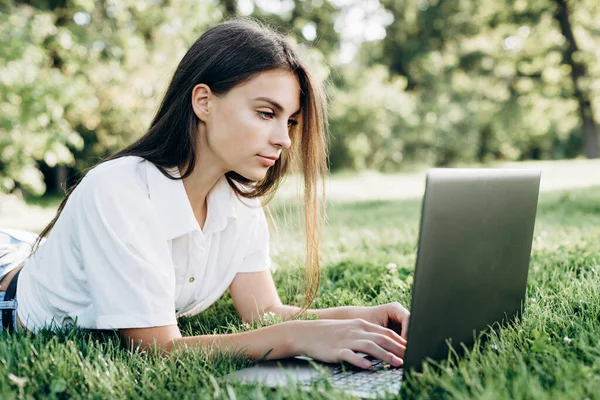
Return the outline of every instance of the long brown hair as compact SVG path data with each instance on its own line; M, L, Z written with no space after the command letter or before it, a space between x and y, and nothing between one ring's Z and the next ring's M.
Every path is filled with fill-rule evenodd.
M196 163L196 140L198 119L192 109L191 100L192 89L199 83L207 84L215 94L221 94L265 71L276 69L288 70L297 76L301 91L301 116L298 124L291 133L292 144L268 171L264 179L260 181L251 181L231 170L225 174L228 183L237 195L247 198L262 197L263 207L269 203L282 179L290 170L302 173L304 180L304 211L306 231L306 260L307 284L305 300L300 313L306 311L316 296L320 282L319 233L325 213L324 177L327 171L326 122L326 107L323 86L313 78L297 54L280 34L255 20L247 18L235 18L219 24L205 31L190 48L179 63L159 108L147 132L134 143L103 160L103 162L126 156L139 156L153 163L169 179L184 179L192 173ZM42 231L33 246L32 254L36 251L42 239L47 236L58 219L71 194L82 178L68 190L58 209L56 216ZM180 178L171 176L165 169L186 165L186 169ZM236 182L251 190L241 190ZM322 196L317 192L321 184Z

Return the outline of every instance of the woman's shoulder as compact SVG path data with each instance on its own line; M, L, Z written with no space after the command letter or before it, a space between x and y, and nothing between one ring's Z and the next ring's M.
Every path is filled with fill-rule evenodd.
M148 197L147 185L145 181L145 172L144 167L146 160L140 157L134 156L126 156L103 162L90 169L81 181L73 194L85 201L85 199L93 199L94 202L101 201L106 201L124 203L139 201L140 197Z
M84 178L107 179L116 178L114 183L128 179L134 178L140 165L146 162L144 158L137 156L126 156L102 162L98 164L88 171Z

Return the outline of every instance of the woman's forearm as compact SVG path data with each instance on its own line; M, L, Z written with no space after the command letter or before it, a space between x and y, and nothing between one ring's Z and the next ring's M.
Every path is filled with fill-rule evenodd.
M349 319L353 318L352 313L353 306L345 306L343 307L337 307L321 309L309 309L304 313L309 315L313 314L317 315L319 319ZM302 309L298 307L287 305L279 305L271 308L270 311L279 316L286 321L290 319L298 313Z
M254 330L233 334L192 336L176 338L172 342L171 350L176 347L201 347L216 355L218 350L243 355L254 360L260 359L272 350L265 359L277 359L300 355L294 345L295 342L293 338L294 324L302 321L289 321Z

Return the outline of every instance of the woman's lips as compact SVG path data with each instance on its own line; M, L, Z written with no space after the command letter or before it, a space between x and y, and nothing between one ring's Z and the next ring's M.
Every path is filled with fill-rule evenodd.
M256 156L261 160L261 161L264 165L268 166L272 166L275 164L276 160L277 159L273 159L259 155Z

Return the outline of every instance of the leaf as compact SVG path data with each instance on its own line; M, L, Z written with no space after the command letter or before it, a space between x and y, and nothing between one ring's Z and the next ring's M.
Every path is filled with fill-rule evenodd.
M50 386L50 389L51 393L60 393L65 391L67 387L66 383L65 381L61 379L56 379L58 380L53 380Z

